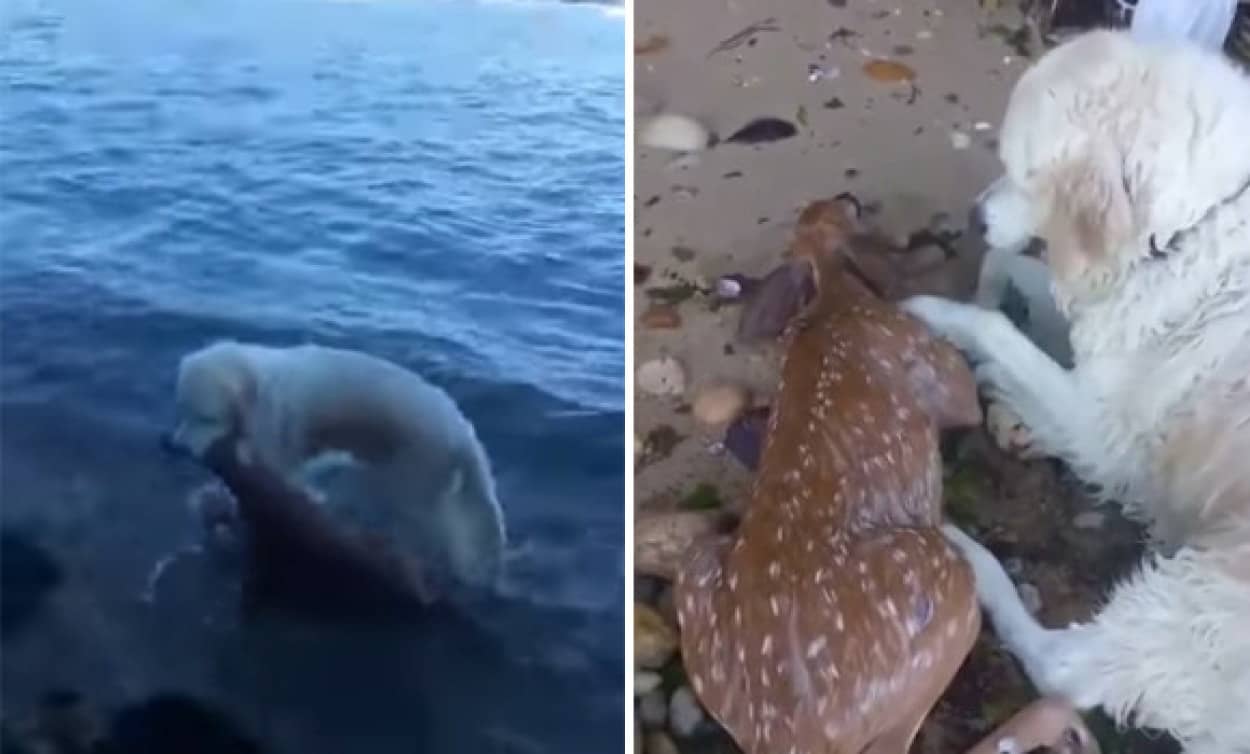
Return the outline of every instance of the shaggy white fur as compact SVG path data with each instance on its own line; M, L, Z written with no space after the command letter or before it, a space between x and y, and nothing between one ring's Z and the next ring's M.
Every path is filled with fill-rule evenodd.
M1115 591L1091 624L1046 631L1029 615L1002 567L987 550L954 529L948 533L974 564L981 598L1000 635L1040 687L1084 706L1101 705L1121 720L1170 731L1194 754L1250 752L1250 428L1250 81L1227 60L1191 46L1142 43L1116 31L1085 34L1048 53L1021 78L1010 99L999 150L1007 174L983 195L980 209L989 239L1008 255L1036 235L1045 240L1056 299L1071 321L1075 367L1065 371L994 311L930 297L911 299L904 306L963 349L978 364L977 375L992 399L1019 418L1037 449L1067 461L1087 481L1151 526L1159 551Z
M179 365L176 400L179 420L171 441L198 456L220 435L237 429L262 461L298 483L314 464L332 454L348 454L369 479L367 485L389 520L397 523L405 541L416 543L435 565L445 566L457 581L474 585L492 584L500 572L505 535L503 512L498 502L489 462L472 426L445 392L396 364L358 352L310 345L277 348L226 341L214 344L184 357Z

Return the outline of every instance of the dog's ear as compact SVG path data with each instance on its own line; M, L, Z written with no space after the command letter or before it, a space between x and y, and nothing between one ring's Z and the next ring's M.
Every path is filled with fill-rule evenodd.
M1135 249L1135 197L1123 164L1106 143L1092 142L1089 146L1057 169L1048 188L1047 206L1041 230L1048 249L1048 262L1057 278L1068 283L1113 270L1126 250Z
M245 417L251 413L257 403L259 387L256 375L251 366L241 360L230 370L229 387L231 399L231 421L232 429L239 429L243 427Z

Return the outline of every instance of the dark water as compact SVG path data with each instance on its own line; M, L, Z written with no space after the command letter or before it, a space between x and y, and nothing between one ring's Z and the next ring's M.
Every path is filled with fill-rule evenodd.
M17 714L49 686L74 687L108 708L160 690L193 691L222 704L278 752L619 752L624 728L623 425L623 46L623 19L601 7L541 3L285 0L137 0L125 2L3 0L0 7L0 486L4 522L48 547L65 568L65 581L31 626L2 647L5 714ZM170 420L174 370L178 356L222 336L278 344L312 341L361 349L401 362L447 388L474 422L496 468L514 547L505 592L460 621L439 619L402 633L337 635L298 626L241 631L220 604L230 591L210 577L178 581L153 605L139 598L156 559L196 539L184 498L205 477L158 454L156 436Z

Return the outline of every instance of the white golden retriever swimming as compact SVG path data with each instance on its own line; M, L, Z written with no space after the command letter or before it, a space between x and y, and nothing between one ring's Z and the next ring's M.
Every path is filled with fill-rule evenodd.
M1121 720L1172 732L1191 754L1250 753L1250 81L1226 59L1190 46L1141 43L1124 33L1101 31L1083 35L1048 53L1021 77L1010 99L999 143L1006 174L979 199L987 238L1010 254L1036 235L1046 242L1055 299L1070 321L1075 368L1066 371L1044 354L995 311L931 297L912 298L905 307L962 348L978 365L978 376L996 406L1016 418L1034 449L1065 460L1088 482L1150 524L1157 548L1138 573L1117 586L1091 623L1046 630L1028 613L1000 564L985 548L952 527L947 532L964 550L976 570L981 599L1000 637L1044 693L1064 695L1083 707L1101 706Z
M295 481L308 464L330 453L347 453L368 476L389 521L398 523L403 538L412 538L435 565L445 566L456 581L473 585L493 584L501 567L506 528L488 460L472 426L445 392L396 364L358 352L308 345L281 349L229 341L216 343L184 357L179 366L176 391L178 423L168 442L199 457L219 437L236 428L262 462Z

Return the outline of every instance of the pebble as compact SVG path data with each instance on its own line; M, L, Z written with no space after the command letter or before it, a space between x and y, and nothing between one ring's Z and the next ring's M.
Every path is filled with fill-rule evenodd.
M662 588L656 599L654 608L660 617L669 625L678 625L678 613L675 600L675 591L671 585Z
M679 754L679 750L674 742L667 734L658 731L648 735L646 741L645 750L646 754Z
M703 721L704 714L692 689L688 686L682 686L673 693L669 703L669 716L671 729L677 736L689 737L695 734Z
M916 78L915 70L904 64L893 60L875 59L864 64L863 70L866 75L876 81L886 83L909 82Z
M644 124L638 135L639 142L648 147L676 152L694 152L706 149L710 142L710 132L702 124L690 117L673 113L665 113L653 117Z
M687 378L685 369L681 363L671 356L665 356L645 362L638 368L636 376L636 383L639 389L647 393L658 396L674 396L683 394L686 389Z
M1042 608L1043 602L1040 592L1036 586L1026 582L1019 585L1018 590L1021 600L1029 613L1035 616L1039 614Z
M659 689L662 679L659 673L645 670L635 670L634 695L637 697L642 697L650 694L654 691Z
M675 329L681 326L682 322L681 315L675 307L668 305L653 305L641 315L641 324L648 329Z
M649 729L656 729L663 728L668 719L668 706L663 689L657 688L640 697L638 704L638 716L643 726Z
M696 396L692 405L692 413L697 420L706 425L713 426L727 425L736 419L744 412L750 401L749 392L741 386L729 384L721 384L703 388Z
M718 279L716 286L717 297L723 301L733 301L738 299L742 296L743 288L741 281L733 276L725 276Z
M634 606L634 650L635 666L647 669L658 669L664 665L677 649L678 639L677 634L655 609L645 604L636 602Z
M1105 515L1094 511L1082 512L1073 518L1073 525L1079 529L1097 529L1102 527L1105 522Z
M956 130L951 132L950 137L953 148L957 150L967 150L971 145L971 138L968 134L961 131Z
M665 585L661 579L635 573L634 582L634 599L645 603L652 604L658 599Z

